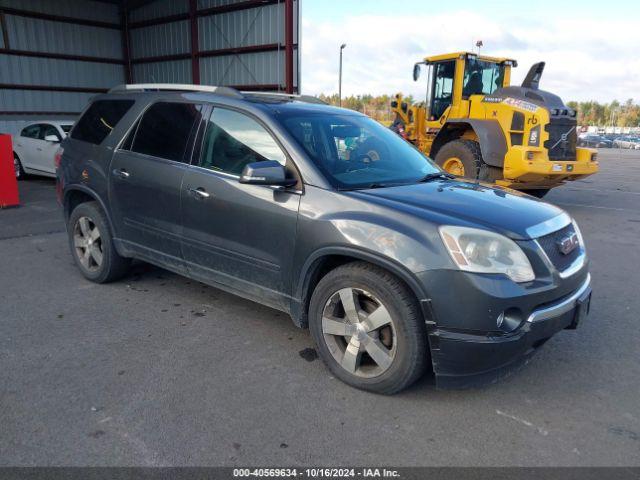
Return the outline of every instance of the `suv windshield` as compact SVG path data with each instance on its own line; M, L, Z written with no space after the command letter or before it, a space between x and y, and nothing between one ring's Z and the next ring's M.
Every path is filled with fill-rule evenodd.
M430 173L440 172L439 168L415 148L390 130L368 117L357 115L320 114L304 112L292 112L280 115L281 122L287 130L298 142L335 187L341 189L351 189L387 186L417 182Z
M477 59L469 58L466 63L465 68L463 84L463 95L467 96L475 94L481 94L488 95L492 93L503 85L504 77L504 65Z

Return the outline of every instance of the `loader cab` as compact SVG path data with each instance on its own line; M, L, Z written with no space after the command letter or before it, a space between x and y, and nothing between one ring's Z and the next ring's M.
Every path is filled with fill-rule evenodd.
M457 53L427 57L424 61L417 64L414 69L414 80L418 79L422 65L427 66L427 92L425 105L427 110L427 123L434 122L443 125L448 117L463 118L469 116L469 100L472 95L489 95L499 88L509 85L511 67L515 65L515 61L507 59L479 56L475 54L466 52ZM433 128L437 125L427 125Z

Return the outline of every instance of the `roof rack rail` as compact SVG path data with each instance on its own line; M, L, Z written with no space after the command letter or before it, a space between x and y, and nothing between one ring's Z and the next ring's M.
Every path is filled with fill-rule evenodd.
M196 92L203 92L217 94L240 99L245 97L245 95L270 97L277 97L300 101L308 103L323 104L327 103L316 97L308 95L298 95L279 92L253 91L240 91L232 87L222 86L215 86L184 84L158 83L142 83L140 84L124 84L116 86L110 89L107 93L113 93L155 91L173 91Z
M116 86L110 89L107 93L146 91L173 91L196 92L205 92L237 98L244 98L241 92L231 87L184 84L156 83L145 83L143 84L124 84Z
M255 96L267 96L287 98L304 102L308 103L323 104L328 104L320 99L316 97L309 95L303 95L291 94L279 92L257 91L243 91L240 93Z

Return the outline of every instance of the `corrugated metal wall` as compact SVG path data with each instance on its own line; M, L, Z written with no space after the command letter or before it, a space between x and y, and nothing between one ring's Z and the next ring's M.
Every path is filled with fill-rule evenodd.
M129 13L129 21L133 22L149 20L161 18L183 13L187 13L189 9L189 4L188 0L157 0L142 7L133 9Z
M118 59L122 58L121 34L119 30L102 28L84 25L79 25L10 15L6 15L6 23L9 43L12 49L34 51L50 53L60 53Z
M190 60L176 60L172 61L145 63L133 66L133 77L135 82L140 83L185 83L187 84L192 83L191 66Z
M200 59L202 84L215 85L237 85L241 86L260 85L280 85L279 90L284 91L284 67L285 63L284 48L280 52L267 52L204 58Z
M0 35L2 42L0 53L0 126L0 132L14 132L27 120L44 118L73 118L70 114L81 111L97 89L105 89L124 81L124 64L81 61L76 59L50 58L45 54L67 56L96 57L122 63L123 56L121 31L117 28L121 22L118 5L103 2L82 0L0 0L0 8L10 9L4 13L0 28L7 28ZM116 28L104 28L93 25L83 25L49 19L47 15L61 16L84 21L113 24ZM15 10L44 14L39 19L27 14L11 14ZM30 56L17 55L21 52L37 52L45 55Z
M208 85L222 85L272 87L278 90L285 90L285 2L282 0L235 11L215 13L208 15L198 15L197 19L200 83ZM135 82L193 82L190 54L191 48L191 34L190 21L182 18L189 14L189 0L158 0L129 12L129 21L133 26L137 22L150 23L159 18L175 15L176 21L159 25L149 25L131 28L130 32L133 67L133 78ZM197 10L213 9L236 4L244 4L246 0L197 0ZM294 18L293 41L297 50L298 38L298 0L294 0ZM160 62L134 64L139 58L171 56ZM294 88L298 91L298 54L294 52ZM267 51L243 53L243 50L267 45L273 48ZM233 48L241 51L232 53Z
M81 19L119 23L119 17L118 9L116 5L97 1L82 0L1 0L0 6L17 9L25 10L53 15L66 16Z
M230 85L261 89L285 90L286 81L285 26L285 0L196 0L196 16L190 16L190 0L156 0L129 11L126 16L127 30L122 29L123 14L117 2L85 0L0 0L0 132L13 132L26 120L44 118L67 118L83 109L89 99L98 92L127 81L128 77L135 82L198 83L213 85ZM293 0L293 86L298 91L298 5L300 0ZM195 48L192 53L192 28L199 33ZM128 51L124 46L124 31L128 31Z

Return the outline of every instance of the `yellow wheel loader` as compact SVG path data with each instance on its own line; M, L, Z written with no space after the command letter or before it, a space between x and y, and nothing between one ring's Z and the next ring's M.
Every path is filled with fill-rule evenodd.
M541 197L554 187L595 173L599 170L596 150L576 147L577 131L576 112L565 105L557 95L538 89L545 63L541 62L532 66L521 86L510 86L511 69L518 64L512 59L481 56L467 51L428 57L414 66L413 77L417 81L424 66L428 69L426 102L409 106L399 94L390 105L396 116L391 128L418 147L446 171L458 176L485 181L520 190Z

